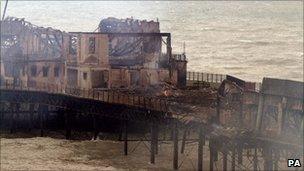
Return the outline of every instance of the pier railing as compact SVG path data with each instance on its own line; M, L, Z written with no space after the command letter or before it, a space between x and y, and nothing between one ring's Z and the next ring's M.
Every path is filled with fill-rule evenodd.
M198 83L204 82L213 83L220 83L227 78L227 75L221 74L208 73L198 72L194 72L188 71L187 74L187 80L188 84L189 82L193 84L193 83L197 82ZM257 91L257 93L260 89L262 85L262 83L256 82L246 82L246 84L245 88L249 90Z
M6 80L1 83L1 89L17 90L36 91L51 93L58 94L63 94L71 96L80 97L88 99L97 100L108 103L116 104L120 104L124 105L137 107L163 112L168 112L168 100L155 97L148 97L140 95L135 95L130 93L124 92L117 90L109 90L87 89L76 87L67 86L49 83L36 82L32 83L21 81Z
M216 83L220 83L224 80L226 79L226 75L220 74L207 73L197 72L189 72L191 71L187 72L187 81L192 81L203 82Z

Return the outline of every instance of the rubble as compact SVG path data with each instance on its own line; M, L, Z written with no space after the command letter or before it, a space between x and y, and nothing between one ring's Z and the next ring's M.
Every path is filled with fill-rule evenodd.
M167 82L165 82L158 84L149 86L145 88L139 87L133 87L129 89L122 92L135 95L142 95L146 97L152 97L156 98L165 99L168 101L168 108L170 113L174 114L174 116L180 119L180 121L187 123L193 121L207 123L212 116L215 116L216 108L215 110L216 104L217 92L216 88L212 87L208 84L204 84L204 87L193 87L179 88L174 85Z

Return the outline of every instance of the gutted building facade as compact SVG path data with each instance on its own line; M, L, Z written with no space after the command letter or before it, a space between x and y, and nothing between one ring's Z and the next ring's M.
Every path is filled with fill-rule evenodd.
M99 32L72 32L70 38L67 65L67 85L71 86L76 85L80 87L87 88L143 88L163 82L171 82L175 84L185 85L186 77L186 59L184 54L182 58L173 58L178 55L172 55L171 42L171 37L170 33L160 33L159 28L159 23L152 21L142 21L130 19L122 20L111 18L100 21ZM163 42L165 42L165 52L162 51Z
M170 82L176 85L184 86L186 81L186 60L185 55L173 55L171 45L171 33L161 33L159 27L159 22L142 20L106 18L100 22L98 32L72 32L68 33L50 28L42 28L18 18L9 18L1 22L1 37L3 37L1 49L2 63L4 67L3 77L8 77L25 82L29 86L35 86L46 83L72 87L77 87L89 89L118 89L143 88L165 82Z

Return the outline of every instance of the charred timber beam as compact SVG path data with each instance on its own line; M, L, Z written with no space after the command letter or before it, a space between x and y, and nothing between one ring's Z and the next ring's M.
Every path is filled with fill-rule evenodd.
M64 109L64 110L71 109L74 111L80 112L88 114L96 114L111 118L122 119L120 115L121 112L126 109L133 111L132 116L127 118L128 120L141 121L146 121L151 119L155 119L159 121L172 117L170 113L165 113L162 111L151 110L150 114L148 116L146 109L142 107L129 106L122 104L115 104L92 99L88 99L81 97L77 97L64 94L59 94L44 92L33 91L19 90L6 90L0 89L1 96L0 101L5 102L31 103L44 104Z
M156 36L167 37L171 37L171 33L112 33L108 32L110 33L102 32L68 32L71 34L101 34L114 36L125 37L135 37L152 36Z

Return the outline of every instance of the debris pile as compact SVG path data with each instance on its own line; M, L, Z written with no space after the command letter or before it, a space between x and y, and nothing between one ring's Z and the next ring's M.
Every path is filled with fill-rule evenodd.
M211 117L215 115L216 100L217 94L217 90L209 85L206 85L198 87L197 86L191 87L187 87L183 89L178 88L170 83L164 83L156 85L150 86L144 89L137 87L133 87L131 94L140 94L147 97L155 97L168 100L169 112L173 114L181 120L181 121L186 122L194 121L202 122L206 123Z

